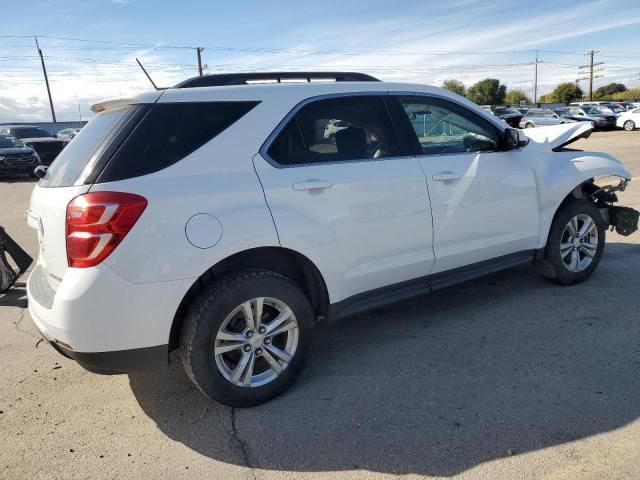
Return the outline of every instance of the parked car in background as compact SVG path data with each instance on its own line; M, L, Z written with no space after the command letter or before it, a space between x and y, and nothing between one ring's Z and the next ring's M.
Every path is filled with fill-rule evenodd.
M531 109L526 112L522 118L519 125L520 128L530 128L538 126L555 125L570 123L574 120L560 117L553 111L549 109Z
M27 173L34 177L34 169L42 164L38 155L34 149L25 145L21 140L13 136L7 135L0 135L0 174L11 173Z
M606 130L615 128L616 124L617 115L610 110L602 106L587 105L583 107L571 107L570 112L574 115L580 117L585 116L596 121L596 128Z
M607 119L607 114L588 115L583 108L577 107L559 107L552 110L559 116L566 119L583 122L590 122L594 129L606 129L611 127Z
M536 264L543 274L566 286L583 281L593 273L603 256L606 229L612 223L626 235L637 229L637 212L614 205L632 174L609 154L563 149L567 145L590 134L591 127L579 123L524 131L512 128L468 100L441 88L403 83L383 83L365 74L317 72L202 75L167 89L92 105L95 115L34 188L26 218L40 242L39 259L27 282L29 313L40 333L56 350L94 372L115 373L167 367L170 350L176 350L189 378L210 398L236 408L260 404L282 393L294 382L308 360L317 321L346 317L520 264ZM324 126L338 119L350 126L335 132L335 143L324 137ZM594 177L617 177L612 183L596 184ZM343 361L352 361L357 352L345 351ZM387 328L401 330L400 320ZM284 78L302 81L273 83Z
M640 107L630 110L619 115L616 122L617 126L627 131L632 131L637 128L640 128Z
M323 138L330 140L335 144L335 137L337 132L346 128L350 126L347 122L340 120L330 120L325 126L323 130Z
M517 109L512 107L496 106L492 108L492 113L503 120L509 125L514 128L518 128L524 114Z
M60 130L56 135L57 138L62 140L69 141L75 137L79 131L79 129L71 128L65 128L67 129Z
M50 133L41 127L25 125L9 125L7 126L0 126L0 134L10 135L21 139L24 144L34 149L38 154L43 165L48 166L52 163L68 142L56 138Z

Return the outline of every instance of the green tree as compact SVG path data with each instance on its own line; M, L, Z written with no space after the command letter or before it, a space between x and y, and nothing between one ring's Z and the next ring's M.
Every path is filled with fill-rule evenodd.
M519 89L511 89L507 91L507 92L504 100L506 104L513 105L518 105L522 101L528 104L531 103L531 99L527 96L523 90Z
M602 98L607 97L613 95L617 93L624 92L628 89L626 87L624 84L614 82L607 85L600 87L593 93L596 98Z
M620 101L627 99L633 99L635 100L640 99L640 87L635 87L637 88L632 88L624 91L616 93L612 95L612 99Z
M467 94L468 99L480 105L499 105L503 103L506 95L506 86L501 84L498 79L488 78L477 82L468 89Z
M464 96L466 92L466 89L464 85L461 81L454 79L448 79L443 82L442 87L443 88L448 90L459 95Z
M568 103L576 100L580 100L583 96L583 92L579 86L575 83L571 82L565 82L560 84L550 93L545 96L545 101L555 103Z

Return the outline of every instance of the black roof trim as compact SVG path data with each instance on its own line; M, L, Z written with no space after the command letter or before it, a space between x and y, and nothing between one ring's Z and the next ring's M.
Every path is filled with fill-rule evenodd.
M313 80L333 80L337 82L363 81L370 82L374 82L381 81L376 78L366 74L354 72L261 72L218 74L198 76L186 80L176 85L175 88L188 88L214 86L244 85L254 82L275 82L280 83L284 80L305 80L310 83Z

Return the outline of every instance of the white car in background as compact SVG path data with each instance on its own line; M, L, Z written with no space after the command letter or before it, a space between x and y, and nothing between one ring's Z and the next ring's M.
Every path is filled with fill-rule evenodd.
M640 107L620 114L616 121L616 125L621 128L627 131L632 131L637 128L640 128Z
M638 211L613 205L632 177L623 164L608 154L564 148L592 131L586 122L527 130L514 129L466 99L441 88L411 84L381 82L364 74L303 72L198 76L173 88L93 105L96 115L60 155L33 191L26 221L37 231L41 252L27 284L30 314L41 335L57 350L89 370L101 373L140 371L166 367L170 351L176 350L190 379L210 398L238 408L260 404L284 392L301 372L309 356L317 322L340 318L440 289L520 264L531 264L563 286L580 282L592 275L602 257L609 225L626 236L637 229ZM324 136L325 126L342 120L349 126L335 131L335 142ZM401 318L388 326L390 339L402 333ZM615 178L611 183L598 181L603 176Z

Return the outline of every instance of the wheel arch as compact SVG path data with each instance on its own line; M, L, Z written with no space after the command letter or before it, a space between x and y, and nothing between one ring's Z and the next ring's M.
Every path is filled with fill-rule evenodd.
M545 187L539 192L540 206L540 227L539 248L545 247L551 226L560 208L568 201L572 199L588 198L589 186L595 184L601 177L617 177L627 180L631 180L631 175L622 163L606 153L580 152L578 156L574 156L572 152L561 152L550 152L551 157L547 163L545 160L545 168L540 174L537 182ZM562 160L561 156L569 157Z
M307 257L296 251L282 247L257 247L236 253L220 261L208 269L198 278L194 282L182 299L175 314L170 331L169 342L169 350L175 350L179 345L181 331L183 322L190 306L197 295L205 286L228 273L234 271L250 269L262 269L272 271L286 277L303 290L310 302L317 319L323 318L327 315L329 307L329 296L325 281L317 266Z

